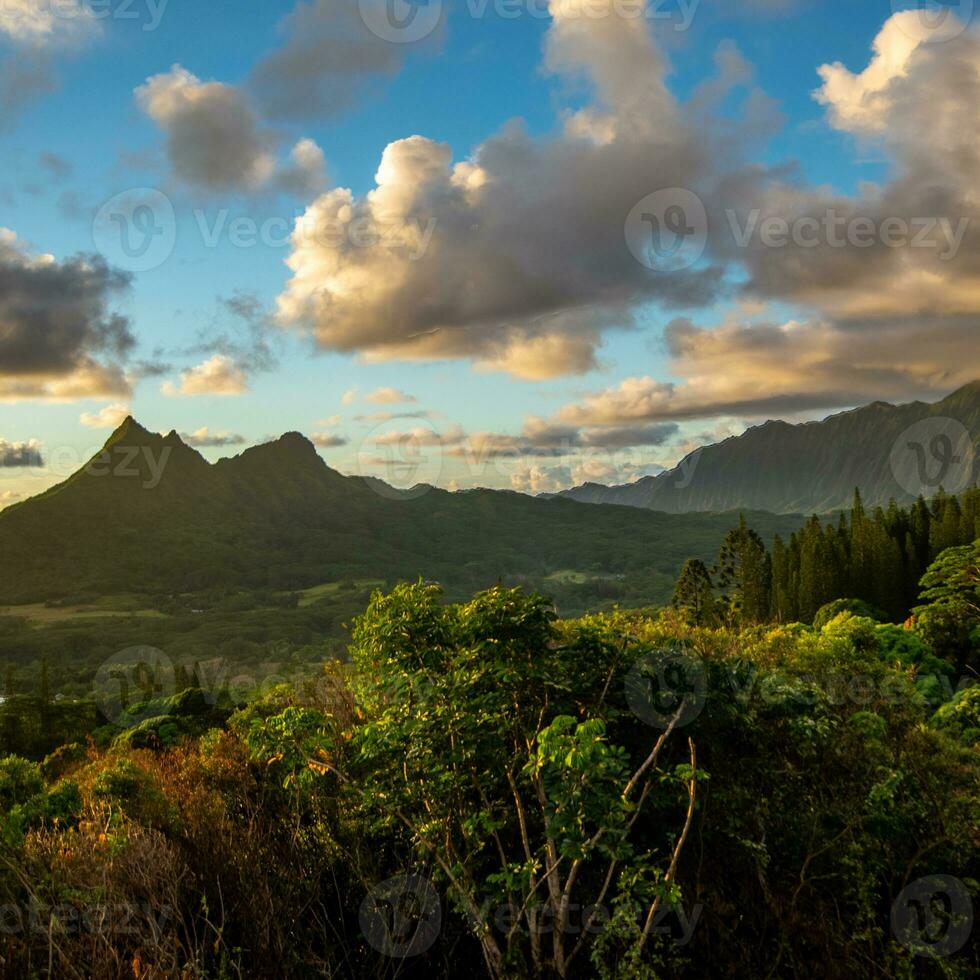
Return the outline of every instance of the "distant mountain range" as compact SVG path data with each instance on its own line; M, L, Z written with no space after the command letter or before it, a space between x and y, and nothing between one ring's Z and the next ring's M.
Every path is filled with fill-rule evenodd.
M326 465L310 441L295 432L212 465L173 432L165 436L147 431L130 417L111 436L102 451L70 479L40 495L0 512L0 602L26 602L93 594L194 592L216 588L291 590L349 578L412 579L422 575L463 591L490 586L500 580L540 586L556 573L578 582L606 578L635 600L657 602L667 598L680 567L688 557L715 558L724 533L738 521L735 514L673 516L609 507L588 508L569 500L541 500L510 492L481 490L453 493L423 486L410 493L396 491L379 481L343 476ZM762 536L787 535L801 524L801 518L759 514L749 517Z
M879 402L817 422L795 425L773 420L720 443L697 450L672 470L619 487L588 483L558 495L584 503L622 505L674 514L748 509L784 513L829 513L851 505L855 488L860 488L866 503L886 505L891 499L907 504L919 495L933 496L942 484L951 493L976 485L980 455L980 380L933 404L918 402L897 406Z

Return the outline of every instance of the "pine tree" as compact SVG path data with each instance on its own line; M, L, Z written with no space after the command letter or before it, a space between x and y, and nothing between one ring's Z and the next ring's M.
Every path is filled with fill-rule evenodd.
M748 526L742 514L738 528L728 533L723 543L716 568L719 586L726 592L735 610L744 623L766 622L770 616L772 581L772 568L771 559L759 535Z
M703 561L692 559L686 562L678 580L672 602L673 607L688 611L695 625L701 626L711 622L714 617L714 586L709 572Z

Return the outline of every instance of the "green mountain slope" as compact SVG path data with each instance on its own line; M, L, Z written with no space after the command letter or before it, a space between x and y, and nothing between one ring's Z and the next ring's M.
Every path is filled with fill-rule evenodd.
M111 437L102 453L70 479L43 494L0 513L0 602L24 602L90 593L111 594L197 591L213 588L297 589L347 577L432 578L461 589L481 588L497 581L526 577L536 583L565 570L644 583L640 593L653 601L664 600L683 561L692 555L713 559L724 535L737 519L733 514L673 516L608 507L589 508L567 499L541 500L514 493L483 490L453 493L431 488L419 495L401 495L376 482L342 475L328 468L307 438L294 433L212 465L172 433L165 437L150 433L129 418ZM750 520L766 539L799 527L799 517L757 514Z
M921 491L926 497L938 490L945 469L947 490L962 492L962 465L974 464L971 486L977 482L976 462L980 459L980 382L974 382L934 405L920 402L897 406L879 402L817 422L795 425L773 420L733 438L695 452L673 470L624 486L582 485L559 495L581 502L623 505L674 513L755 509L781 513L829 513L849 506L856 486L860 488L867 504L910 503ZM931 440L957 430L956 425L964 426L973 441L972 461L946 463L947 444ZM911 440L921 443L926 479L918 477L919 457L902 438L912 427L927 420L932 423L913 432Z

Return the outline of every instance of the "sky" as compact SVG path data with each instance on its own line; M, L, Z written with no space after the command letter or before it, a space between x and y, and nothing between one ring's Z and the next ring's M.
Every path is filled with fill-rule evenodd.
M980 30L973 0L750 0L311 0L245 5L218 0L0 0L0 508L43 490L78 470L128 413L154 431L177 431L211 461L293 430L311 437L329 466L402 485L491 486L538 493L585 482L624 483L677 463L686 453L770 418L805 421L874 400L936 400L980 375L980 125Z

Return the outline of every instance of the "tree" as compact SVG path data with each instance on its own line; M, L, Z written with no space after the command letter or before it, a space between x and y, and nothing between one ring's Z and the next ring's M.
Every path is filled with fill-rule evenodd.
M768 620L771 604L772 563L762 540L747 524L743 514L738 527L727 534L723 542L715 572L719 586L725 591L733 609L744 623L760 623Z
M960 667L965 666L977 644L980 627L980 539L971 545L947 549L931 565L922 579L922 604L914 610L919 630L940 654L954 659Z
M41 667L39 691L39 696L42 704L48 704L50 700L50 690L47 658L42 661Z
M714 586L709 572L703 561L692 559L686 562L679 577L672 601L673 607L689 611L694 624L700 626L710 622L714 617Z
M364 717L349 739L356 768L343 773L322 756L352 795L351 807L373 824L408 836L418 863L434 867L482 950L490 977L581 975L600 933L626 939L628 956L641 957L659 911L677 902L677 863L693 822L698 774L693 740L681 754L672 749L680 713L660 731L639 733L632 753L610 737L624 711L611 705L612 692L624 690L631 659L621 644L595 626L561 636L549 600L517 590L493 589L460 606L442 606L436 587L419 583L376 596L353 630L352 652L357 700ZM659 815L678 807L678 823L656 852L637 843L638 821L656 805ZM573 912L598 908L640 908L639 919L575 921ZM495 929L485 910L506 910L508 926Z

